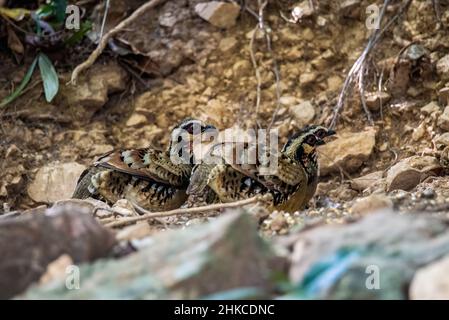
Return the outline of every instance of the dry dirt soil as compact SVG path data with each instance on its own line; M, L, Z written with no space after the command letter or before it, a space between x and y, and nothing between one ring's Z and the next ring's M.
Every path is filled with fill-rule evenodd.
M277 87L280 95L280 105L273 126L279 129L283 144L288 136L306 124L331 124L345 80L354 63L366 48L372 31L366 27L366 7L376 1L313 1L316 11L304 13L296 22L291 13L297 4L292 1L270 1L264 12L264 25L271 39L271 48L267 47L264 31L259 30L250 44L258 20L247 10L242 10L235 25L228 28L218 28L198 16L193 9L199 0L170 1L148 13L114 38L115 44L126 48L130 54L121 56L109 46L96 62L80 79L77 87L66 85L75 66L86 58L95 47L87 38L78 48L49 50L48 54L55 63L61 85L60 93L52 103L45 102L39 75L35 73L23 95L0 111L0 200L3 212L31 208L51 202L48 198L54 187L49 189L37 172L46 167L75 172L71 175L61 174L55 189L72 188L77 174L102 153L121 147L167 146L168 131L184 117L197 117L224 129L234 126L251 127L257 123L269 125L277 105ZM404 211L421 210L447 215L446 199L449 192L449 180L445 174L445 147L449 140L444 134L449 128L449 110L445 110L449 95L449 15L445 1L439 1L439 10L435 10L432 1L414 1L400 14L401 6L408 1L397 1L387 11L383 22L396 18L382 34L364 64L363 81L364 98L372 120L368 119L359 93L360 81L350 82L336 125L338 139L320 150L322 174L316 197L306 211L293 214L272 213L261 228L268 234L288 232L289 228L318 221L343 222L364 214L372 208L393 206ZM32 52L19 57L12 55L3 38L0 48L0 97L6 96L19 84L33 58ZM106 29L115 25L143 1L113 1ZM251 57L252 53L260 71L261 102L257 113L257 78ZM99 5L88 7L92 21L99 22L103 8ZM246 1L250 9L257 12L256 1ZM400 162L413 156L412 164ZM0 26L3 31L7 27L2 20ZM276 80L276 64L280 80Z

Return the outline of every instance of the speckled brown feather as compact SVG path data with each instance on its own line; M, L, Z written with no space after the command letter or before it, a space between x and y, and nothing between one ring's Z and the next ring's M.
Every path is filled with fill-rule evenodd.
M259 175L259 169L260 163L250 164L235 164L235 158L241 156L237 151L235 145L227 151L217 151L212 154L220 159L221 164L201 164L196 166L193 171L188 191L189 194L200 194L207 186L214 191L221 202L230 202L248 198L255 195L269 192L273 194L274 201L273 206L289 201L291 194L301 187L307 185L307 177L304 170L301 165L282 154L278 155L278 169L276 175L265 176ZM291 200L295 202L297 198Z
M99 194L105 199L112 203L120 199L125 198L149 210L168 210L179 207L187 198L185 190L188 184L191 170L191 166L187 164L180 164L176 165L171 162L168 152L148 148L144 149L121 150L110 153L99 158L93 166L107 169L93 177L93 184Z
M271 208L291 212L303 209L314 195L318 179L318 166L316 158L316 141L323 142L322 138L327 135L327 129L319 126L311 126L305 128L292 137L277 156L277 172L272 175L260 175L260 163L245 165L235 164L235 159L240 156L235 147L230 148L228 152L214 153L221 160L220 164L213 165L207 164L197 165L192 174L191 182L189 186L189 193L200 193L208 187L214 191L221 202L229 202L246 198L259 193L271 193L273 197L273 204ZM317 138L314 134L319 130L325 130L325 135ZM315 142L306 142L311 135L316 138Z
M187 186L191 170L190 164L180 164L176 165L171 162L168 152L148 148L145 149L121 150L109 153L99 158L94 164L94 166L107 168L147 180L154 181L179 187L183 186Z
M173 129L170 138L171 142L167 151L163 151L152 148L136 149L125 149L113 151L103 155L84 173L74 193L74 197L81 198L91 197L100 198L110 203L125 198L148 210L168 210L180 207L187 199L186 191L189 181L192 168L191 161L192 157L191 150L187 150L190 161L182 162L183 158L178 157L174 163L170 156L170 152L177 155L174 151L179 145L174 144L173 141L189 143L196 137L200 137L199 133L203 133L206 129L216 129L195 119L188 118L183 121ZM188 133L188 140L178 140L178 135L183 131ZM200 130L196 130L195 125L199 126Z

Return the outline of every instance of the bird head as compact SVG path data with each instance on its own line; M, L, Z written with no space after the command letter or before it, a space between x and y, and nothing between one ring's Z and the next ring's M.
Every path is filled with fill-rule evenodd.
M302 131L314 134L318 141L318 145L321 145L326 143L324 139L327 137L335 135L337 133L333 130L319 125L312 125L305 127Z
M312 125L304 128L292 136L285 145L282 152L292 159L298 161L302 161L302 159L310 157L315 154L317 147L326 143L325 138L333 135L336 133L335 131L322 126L316 125Z
M169 149L171 155L175 155L180 158L182 158L183 162L192 163L192 159L193 149L195 143L202 143L202 138L205 136L212 136L218 131L215 127L209 124L204 123L203 121L191 118L187 118L182 121L173 129L171 133L171 137Z

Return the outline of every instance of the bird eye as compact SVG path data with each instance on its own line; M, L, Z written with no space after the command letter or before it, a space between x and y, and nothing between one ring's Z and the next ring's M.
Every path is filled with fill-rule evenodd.
M193 134L193 124L191 123L189 124L184 128L189 134Z
M178 143L182 141L182 136L178 136L177 141Z
M327 135L326 134L325 130L321 129L319 130L314 134L319 138L323 138Z
M316 143L316 139L314 135L310 135L308 138L307 136L306 143L310 145L314 145Z

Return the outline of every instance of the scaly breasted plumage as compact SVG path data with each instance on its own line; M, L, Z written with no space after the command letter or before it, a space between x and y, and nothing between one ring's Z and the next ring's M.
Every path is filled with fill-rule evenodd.
M308 182L306 190L306 195L304 199L305 204L308 204L314 195L315 194L318 182L319 172L318 158L316 148L313 151L308 153L307 157L303 157L302 161L308 177ZM315 125L305 127L302 131L314 134L317 140L316 145L320 145L324 143L324 139L337 133L334 130L328 129L322 126Z
M169 146L166 151L158 150L153 148L116 150L101 156L96 162L81 175L74 193L73 198L85 198L90 197L102 199L112 204L120 199L126 199L148 210L154 211L175 209L181 206L187 198L186 189L188 185L193 164L192 143L198 136L201 140L201 133L213 127L193 119L186 119L173 129Z
M318 175L318 167L316 153L316 146L324 143L324 137L333 134L333 131L320 126L311 126L305 128L290 138L279 154L275 155L277 159L277 169L274 174L266 175L261 175L259 162L254 165L236 164L230 161L226 154L221 153L221 163L215 164L199 164L194 167L187 193L196 195L200 193L208 193L207 198L223 202L229 202L247 198L259 194L270 193L273 197L273 205L272 209L276 209L291 212L302 209L308 202L315 192ZM237 148L233 146L232 151L234 155Z

